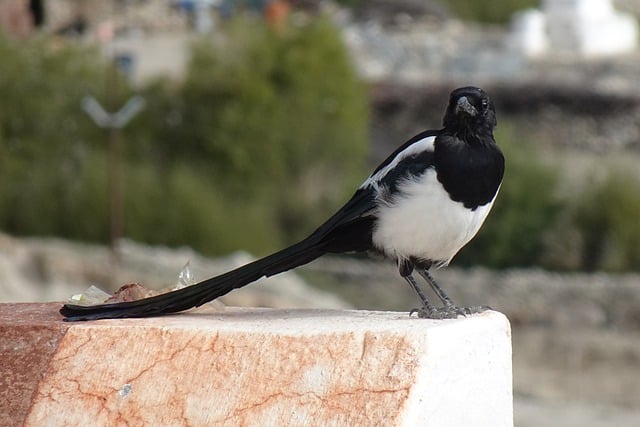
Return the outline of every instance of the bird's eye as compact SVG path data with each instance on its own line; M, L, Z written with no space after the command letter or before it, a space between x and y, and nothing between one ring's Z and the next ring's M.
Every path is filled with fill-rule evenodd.
M488 100L486 99L482 99L481 102L482 107L484 108L488 107Z

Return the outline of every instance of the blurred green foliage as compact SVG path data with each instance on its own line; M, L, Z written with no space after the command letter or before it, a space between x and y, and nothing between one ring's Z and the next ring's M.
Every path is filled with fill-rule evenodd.
M586 271L605 270L613 271L640 270L640 182L635 174L616 170L608 174L603 180L590 183L586 190L580 193L577 197L569 212L571 219L570 223L575 227L579 238L577 246L581 254L579 268Z
M75 192L82 191L78 176L85 155L95 149L100 133L86 116L79 111L79 100L87 93L98 92L104 77L98 54L94 49L71 48L38 38L22 43L14 43L0 36L0 139L0 227L9 232L65 235L75 229Z
M367 119L368 109L365 87L358 80L339 37L329 23L319 20L303 29L275 32L259 25L248 26L242 21L231 23L224 40L202 40L194 45L192 62L185 84L178 88L148 91L148 99L160 94L171 102L152 102L164 110L148 117L164 116L165 120L148 122L148 128L155 129L154 145L149 154L174 160L182 159L192 167L206 171L206 178L213 186L225 181L221 189L226 196L242 200L261 195L270 206L279 229L288 241L310 231L327 213L327 207L336 205L364 175L363 163L367 153Z
M446 6L457 16L462 20L502 24L507 23L515 12L529 8L538 7L540 2L536 0L502 0L480 1L458 0L440 0L440 3Z
M241 248L260 253L275 248L307 233L343 199L364 176L363 164L367 153L367 89L359 82L337 32L327 21L320 20L276 32L257 22L233 21L219 41L201 40L194 43L191 63L184 82L156 81L141 89L148 108L124 130L125 164L125 236L155 244L188 245L211 255ZM105 105L106 66L97 51L45 40L9 41L0 39L2 61L0 76L0 199L0 228L14 234L57 235L80 240L105 241L109 233L106 165L106 131L97 128L80 108L81 97L91 93ZM118 96L113 105L121 106L132 91L120 78Z

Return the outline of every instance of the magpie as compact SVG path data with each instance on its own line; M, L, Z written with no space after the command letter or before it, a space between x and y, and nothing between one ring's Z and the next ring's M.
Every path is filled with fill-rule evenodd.
M452 318L482 310L487 307L457 308L433 278L429 270L448 265L457 252L477 233L491 209L502 182L505 160L492 134L497 123L494 105L483 89L469 86L456 89L451 93L441 129L424 131L414 136L398 148L374 170L346 204L307 237L296 244L223 274L175 291L134 301L86 306L65 304L60 311L67 321L153 316L178 312L199 306L266 276L272 276L310 262L327 253L370 252L381 254L397 263L398 271L420 298L422 307L410 311L423 318ZM437 306L431 303L413 276L414 270L426 281L442 304Z

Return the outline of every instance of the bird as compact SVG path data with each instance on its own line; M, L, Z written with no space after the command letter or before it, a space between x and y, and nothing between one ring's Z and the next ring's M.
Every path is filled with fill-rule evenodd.
M308 263L326 254L367 252L381 255L396 263L399 274L420 298L421 306L409 312L420 318L447 319L486 310L487 306L457 307L435 280L430 271L448 265L461 248L475 236L491 210L502 183L505 167L505 159L492 134L497 124L495 107L487 93L478 87L466 86L451 91L440 129L420 132L393 151L362 183L347 202L314 231L301 241L274 253L222 274L181 289L139 300L86 306L65 304L60 310L66 321L158 316L183 311L206 303L264 277L272 276ZM414 271L423 278L442 304L434 306L414 277Z

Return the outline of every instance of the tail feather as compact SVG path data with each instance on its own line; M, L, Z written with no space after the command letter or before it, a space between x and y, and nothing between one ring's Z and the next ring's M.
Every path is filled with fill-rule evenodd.
M310 262L328 252L344 252L369 250L372 246L371 233L373 228L374 214L377 204L377 196L372 186L358 189L351 199L339 210L308 237L300 242L273 254L223 274L179 290L136 301L88 306L64 305L59 312L69 321L102 319L108 318L145 317L173 313L196 307L226 294L234 289L242 287L264 276L271 276Z
M324 254L323 245L314 239L308 239L275 253L215 277L210 278L191 286L167 293L135 301L85 306L66 304L60 310L66 321L91 320L112 318L145 317L173 313L199 306L226 294L234 289L242 287L264 276L271 276L310 262Z

